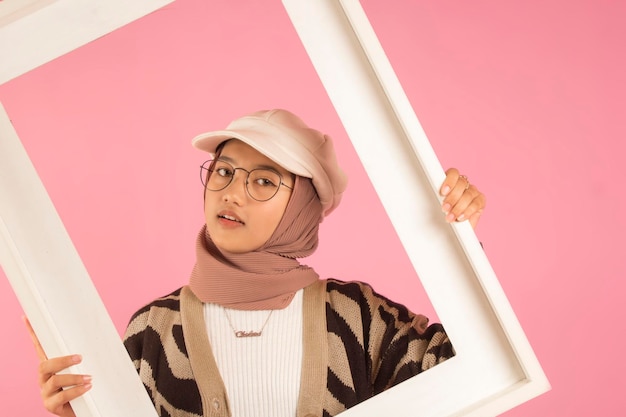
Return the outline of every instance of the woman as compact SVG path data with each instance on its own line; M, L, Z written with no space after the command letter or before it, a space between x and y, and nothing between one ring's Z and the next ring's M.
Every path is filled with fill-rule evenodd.
M197 260L188 285L150 303L132 316L123 341L160 416L203 416L214 415L257 416L334 415L454 355L453 349L441 324L427 325L428 320L374 292L366 283L320 279L313 269L296 261L311 254L317 248L319 223L339 205L347 180L336 159L331 138L305 125L296 115L284 110L260 111L235 120L223 131L204 133L193 140L194 146L215 156L202 166L206 221L196 241ZM38 378L46 410L61 416L74 415L68 402L92 388L89 375L56 375L60 371L81 361L79 355L47 359L36 342L42 361ZM450 169L442 186L443 206L447 221L469 220L474 228L484 208L486 198L455 169Z

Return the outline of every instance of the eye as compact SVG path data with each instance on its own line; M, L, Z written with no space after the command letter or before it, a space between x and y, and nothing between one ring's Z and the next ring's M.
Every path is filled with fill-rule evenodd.
M220 166L215 168L215 171L219 176L224 177L231 177L233 176L233 172L232 169L229 168L224 166Z
M280 176L276 172L268 170L262 169L256 169L251 171L249 177L249 182L256 187L261 188L278 188L281 181Z
M254 182L258 185L264 187L275 187L278 185L272 179L263 177L258 177L260 178L255 178Z

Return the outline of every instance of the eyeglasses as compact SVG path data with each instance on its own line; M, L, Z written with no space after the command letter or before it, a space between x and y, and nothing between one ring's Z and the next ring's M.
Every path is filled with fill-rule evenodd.
M281 185L291 190L294 189L283 183L281 174L276 171L269 169L255 169L248 171L243 168L236 168L224 161L220 160L207 160L200 167L201 182L205 188L211 191L221 191L230 185L234 178L236 170L241 170L247 173L245 184L246 191L251 198L260 202L269 200L276 195Z

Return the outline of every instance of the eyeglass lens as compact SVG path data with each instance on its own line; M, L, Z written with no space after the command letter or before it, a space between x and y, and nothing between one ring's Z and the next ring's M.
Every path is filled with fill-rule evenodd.
M245 184L248 194L254 199L260 201L265 201L270 199L276 194L281 183L282 178L277 172L266 169L255 169L249 172L242 168L235 168L230 164L224 161L218 160L207 160L201 167L201 179L203 184L208 190L215 191L219 191L225 189L232 181L235 175L236 170L243 170L247 175Z

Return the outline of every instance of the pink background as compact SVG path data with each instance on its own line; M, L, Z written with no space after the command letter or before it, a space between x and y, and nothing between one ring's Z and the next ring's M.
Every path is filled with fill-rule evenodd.
M488 207L476 232L554 389L506 413L507 417L625 415L623 343L625 261L623 245L625 199L621 190L624 175L617 162L624 156L626 73L624 50L626 7L618 1L476 1L423 2L362 0L364 6L443 165L460 167L488 196ZM198 132L222 127L235 116L262 108L287 107L336 139L339 156L352 178L342 207L322 224L322 249L309 261L324 276L370 281L381 292L433 317L435 313L425 300L393 231L280 2L179 0L165 8L1 86L0 98L20 135L120 332L133 312L144 303L185 283L193 263L193 239L202 222L202 200L197 168L205 156L188 144ZM22 311L6 279L0 279L2 350L0 380L3 415L44 416L36 381L37 360L20 318Z

